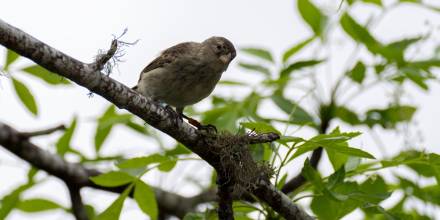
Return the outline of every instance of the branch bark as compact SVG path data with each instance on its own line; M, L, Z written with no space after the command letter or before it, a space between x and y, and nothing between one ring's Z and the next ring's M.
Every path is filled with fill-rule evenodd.
M79 192L82 187L90 187L111 192L121 193L125 190L126 186L116 187L108 187L98 186L89 180L90 177L102 174L99 170L86 168L80 164L67 162L59 156L51 153L40 148L32 143L27 139L22 137L20 132L0 121L0 145L22 159L39 169L44 171L64 181L68 187L71 196L72 208L77 219L82 219L84 212ZM182 218L187 213L195 208L199 204L216 201L215 192L210 190L192 197L186 197L157 188L154 188L156 198L160 211L169 215L173 215Z
M51 71L67 78L95 93L100 95L120 108L125 109L136 115L152 126L169 135L197 154L217 170L221 170L221 164L218 151L213 151L217 146L218 142L212 140L221 137L208 137L188 124L180 120L174 120L173 113L168 111L148 97L144 97L126 86L116 81L96 70L96 64L85 64L55 49L22 31L0 20L0 44L1 44L19 54L28 58L45 68ZM303 211L285 196L278 191L274 191L275 187L267 183L257 186L262 188L254 192L266 192L264 193L255 193L258 197L267 203L275 210L279 210L281 215L287 219L309 219L307 214ZM62 177L67 178L67 174L58 172L61 170L51 170L55 173ZM296 212L285 211L284 207L291 207L295 207ZM84 179L76 180L77 182L88 183ZM279 202L279 197L284 198L282 203ZM41 165L41 160L37 158L32 158L38 161ZM276 207L282 204L283 207Z
M65 184L67 185L69 192L71 202L72 210L72 211L74 215L77 220L89 220L87 213L80 194L80 188L74 185L67 183Z

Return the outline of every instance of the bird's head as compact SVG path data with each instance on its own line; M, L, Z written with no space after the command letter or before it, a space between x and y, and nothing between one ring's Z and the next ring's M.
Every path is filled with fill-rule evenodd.
M220 61L224 64L227 65L234 59L236 55L236 51L232 43L227 39L223 37L210 37L202 43L208 45L211 49L217 56Z

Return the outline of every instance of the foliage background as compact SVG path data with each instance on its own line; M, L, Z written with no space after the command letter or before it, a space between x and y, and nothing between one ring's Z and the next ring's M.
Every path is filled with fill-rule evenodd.
M170 2L157 1L122 4L112 1L87 3L87 7L82 2L22 1L5 2L0 11L3 19L72 56L85 61L91 61L99 48L107 48L111 35L120 33L125 27L129 28L126 40L142 39L137 45L126 49L127 53L119 67L112 77L129 85L135 84L140 69L162 49L178 42L192 40L200 41L212 35L221 35L231 39L238 47L263 47L271 51L277 64L266 64L275 75L281 65L281 55L289 47L314 34L302 20L296 8L296 3L291 1L236 1L212 2L202 1ZM96 121L108 106L107 102L97 96L89 98L85 89L78 87L51 86L20 71L10 71L12 75L27 85L34 94L38 108L38 116L34 117L25 109L17 98L10 80L5 77L1 77L0 110L0 119L22 130L32 130L60 123L69 124L75 114L79 120L71 145L90 158L95 156L95 140ZM430 91L424 91L412 83L405 83L403 103L418 105L415 121L408 125L400 125L395 131L385 130L376 125L372 131L363 127L352 128L338 119L331 125L331 129L339 125L343 131L359 130L365 133L351 143L381 158L394 155L403 150L412 149L440 152L436 148L440 143L436 130L439 120L436 116L440 111L436 98L440 93L439 85L430 80ZM434 10L408 3L389 12L371 30L374 36L382 42L390 42L399 39L431 34L425 43L416 46L409 51L417 60L435 56L438 37L439 14ZM339 28L329 39L329 46L312 45L299 53L295 59L326 58L325 64L304 71L302 74L315 73L322 87L319 97L325 100L329 98L329 90L338 78L338 75L354 65L351 58L356 46ZM198 191L198 184L205 186L210 184L211 170L199 161L181 161L174 170L166 174L154 171L147 175L146 180L149 184L156 185L187 195L192 195ZM135 132L124 126L115 126L99 152L104 156L112 156L120 154L130 157L161 151L159 139L167 150L173 146L172 140L162 135L160 139L150 138ZM2 157L0 169L5 173L0 178L2 186L0 193L5 194L18 184L26 181L26 164L5 153ZM393 98L394 86L382 85L353 100L349 107L361 112L374 107L378 108L385 107ZM224 80L235 80L248 83L257 90L263 90L261 83L267 76L239 68L238 62L265 63L241 52L225 76ZM57 180L49 179L26 193L26 197L41 197L48 198L68 207L67 192ZM351 15L364 25L370 17L380 16L381 10L377 5L360 3L349 10ZM87 190L84 194L97 196L84 196L85 202L93 204L101 211L110 204L115 195ZM346 7L345 3L339 11L339 4L334 1L316 1L323 11L330 16L330 23L335 25L339 16ZM233 97L238 100L250 92L250 87L220 86L215 91L216 96ZM260 111L265 117L285 117L285 113L269 102L265 102L267 111ZM42 146L53 151L60 134L35 140ZM316 134L313 129L304 127L296 131L298 127L290 126L287 133L295 131L294 136L311 137ZM416 200L408 205L432 214L439 209ZM125 208L124 217L141 215L135 204L130 202ZM324 177L334 171L325 156L320 167ZM316 103L305 98L301 103L308 112L316 111ZM66 214L62 211L51 213L38 213L38 217L58 218ZM196 106L196 110L202 112L211 109L210 99ZM302 156L288 172L293 176L301 169ZM303 97L303 93L294 90L287 92L290 98L297 101ZM17 70L30 64L25 60L19 60L9 68ZM403 168L392 172L401 172L415 179L419 179L415 173ZM16 211L11 214L10 219L25 219L27 215ZM356 56L372 61L365 49ZM433 184L432 180L422 179L422 184ZM176 175L180 173L193 173L197 169L197 175ZM104 163L101 167L109 169L113 165ZM55 195L52 191L63 192L66 196ZM308 86L307 82L298 81L299 86ZM65 155L72 160L78 160L77 156ZM425 1L426 4L435 5L436 1ZM396 1L383 1L386 6ZM285 128L278 124L281 131ZM385 177L391 173L384 172Z

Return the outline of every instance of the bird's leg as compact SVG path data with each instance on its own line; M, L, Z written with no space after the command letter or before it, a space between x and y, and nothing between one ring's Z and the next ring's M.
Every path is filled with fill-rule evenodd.
M166 106L165 104L165 110L171 114L176 124L178 124L178 123L183 121L183 119L181 115L176 108L177 112L176 114L176 112L171 106L167 104Z
M185 118L188 122L190 124L194 126L199 130L215 131L213 132L217 133L217 128L213 125L209 124L207 125L203 125L198 121L194 119L183 114L183 107L178 107L180 108L176 108L177 111L180 116L180 117Z

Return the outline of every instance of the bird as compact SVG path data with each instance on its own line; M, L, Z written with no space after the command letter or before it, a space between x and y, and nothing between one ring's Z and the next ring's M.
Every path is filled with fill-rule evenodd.
M174 106L180 119L185 118L191 124L199 129L204 128L198 121L184 115L183 111L185 107L197 103L210 95L223 74L227 69L232 60L236 57L236 51L234 45L227 39L223 37L213 36L200 43L196 42L184 42L173 46L165 50L142 70L137 84L133 89L142 95L151 98L156 101L167 104L167 107Z

